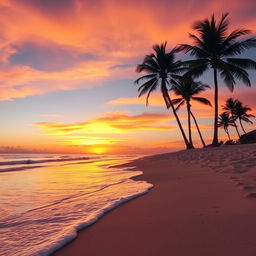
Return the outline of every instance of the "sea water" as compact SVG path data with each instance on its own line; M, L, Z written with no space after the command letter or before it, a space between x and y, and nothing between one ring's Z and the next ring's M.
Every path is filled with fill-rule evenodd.
M48 255L76 237L78 230L93 223L106 212L124 202L147 192L153 185L143 181L135 181L130 178L141 174L141 172L127 168L113 167L133 159L129 156L100 156L92 157L71 155L13 154L0 154L0 256L25 256Z

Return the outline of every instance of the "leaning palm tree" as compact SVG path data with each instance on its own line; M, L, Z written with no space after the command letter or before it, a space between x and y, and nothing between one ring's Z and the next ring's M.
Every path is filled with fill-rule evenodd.
M201 83L190 78L181 77L177 77L176 80L172 79L172 85L171 90L173 90L175 94L176 95L181 97L175 99L172 101L174 105L178 104L176 108L177 111L182 105L186 104L188 119L188 125L189 141L192 146L193 144L192 140L191 123L191 116L193 118L203 146L204 147L206 146L201 133L198 125L196 119L191 110L191 101L194 100L200 103L211 106L211 104L209 100L205 98L195 96L202 92L211 87L209 87L209 86Z
M168 89L170 86L170 79L175 77L176 73L177 74L185 70L181 66L181 61L175 61L175 49L169 52L166 51L166 47L167 41L163 44L159 45L153 45L154 54L146 55L142 63L138 65L136 71L139 73L144 72L148 74L138 78L135 82L135 84L139 84L141 81L145 80L139 88L139 97L147 93L146 100L146 104L148 104L148 100L151 93L160 87L161 92L166 105L167 109L171 108L175 117L187 148L188 149L193 147L189 142L187 138L176 111L169 94Z
M247 113L247 112L252 110L251 108L246 105L245 106L241 103L243 102L238 101L238 102L235 109L234 113L235 117L239 120L240 125L245 135L246 133L246 132L243 126L242 121L246 122L247 123L253 124L253 122L249 119L251 118L255 118L255 116L251 114Z
M233 119L234 118L230 117L229 113L225 112L224 112L220 114L218 118L218 127L223 127L225 132L227 133L229 141L230 139L231 141L230 135L228 129L229 126L234 126Z
M178 48L179 51L183 51L197 58L183 63L190 66L190 70L187 75L193 75L194 77L198 77L204 73L209 68L213 69L214 81L214 86L215 90L214 95L214 132L212 144L214 146L219 146L218 137L218 84L217 73L219 73L230 90L233 91L236 79L241 80L246 86L251 86L249 75L246 70L250 68L256 69L256 63L254 60L247 58L233 58L233 56L240 54L245 50L256 46L256 38L248 38L239 42L238 40L241 36L245 36L251 33L251 31L246 29L237 29L228 34L229 19L227 19L228 13L222 15L222 19L217 23L213 14L210 20L208 19L196 22L193 27L198 32L198 36L191 34L190 35L194 42L194 45L185 44L181 44Z
M222 109L226 111L231 115L233 122L235 128L239 138L241 137L241 136L238 129L236 122L237 116L236 118L235 112L236 114L237 107L239 103L240 102L236 99L231 98L227 99L225 105L222 106Z

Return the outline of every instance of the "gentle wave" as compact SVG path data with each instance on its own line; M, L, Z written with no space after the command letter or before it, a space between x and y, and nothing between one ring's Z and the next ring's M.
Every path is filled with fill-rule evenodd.
M69 158L62 158L52 159L34 160L29 159L25 160L11 161L4 161L0 162L0 165L12 165L29 164L27 165L34 164L50 162L57 162L72 161L83 160L87 160L91 158L87 157L81 157L73 158L67 157Z
M94 223L107 212L127 201L144 194L148 192L152 185L143 181L135 182L130 180L111 186L109 186L95 194L94 197L101 197L105 192L108 196L92 211L88 213L88 208L92 207L90 204L84 205L82 201L87 199L88 194L75 198L70 198L63 202L58 202L62 205L53 205L27 212L21 215L20 218L16 217L0 224L1 231L0 238L2 241L2 246L6 248L0 251L0 255L3 256L11 255L16 256L45 256L49 255L63 246L75 238L78 231ZM118 191L129 188L129 192L124 193L121 195L109 198L108 192L114 189ZM59 209L67 209L64 212ZM11 246L7 246L9 242ZM49 214L51 211L52 215Z
M36 166L25 166L15 167L0 169L0 173L2 172L6 172L21 171L31 169L46 167L45 165L40 165L42 166L38 165L34 165Z
M77 236L77 231L94 223L107 212L121 204L136 197L146 193L153 185L143 181L136 181L130 178L143 174L140 171L125 167L112 168L133 159L126 157L103 157L93 158L68 158L72 161L62 164L53 164L41 165L35 170L27 170L27 172L14 172L0 173L0 256L44 256L49 255L73 239ZM10 168L19 168L19 166L9 167ZM59 159L58 155L52 159ZM31 160L41 160L44 158L34 159Z

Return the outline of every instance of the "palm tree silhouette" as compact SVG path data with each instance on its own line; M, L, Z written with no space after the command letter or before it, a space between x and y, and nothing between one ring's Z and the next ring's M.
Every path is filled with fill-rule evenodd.
M188 125L189 141L192 146L193 144L192 140L191 123L191 116L193 118L203 146L204 147L206 146L201 133L197 122L196 119L191 110L191 101L194 100L203 104L211 106L211 104L209 100L205 98L201 97L197 97L195 96L209 88L211 88L209 86L201 83L202 82L194 81L192 78L178 77L176 79L172 79L172 86L171 88L177 96L182 96L179 98L173 99L172 101L174 105L178 104L176 108L177 111L182 105L186 104L187 111L188 117Z
M167 41L163 44L153 46L154 54L146 55L142 63L138 65L136 71L139 73L144 72L148 74L137 79L134 83L138 85L141 81L146 80L138 89L139 97L147 93L146 99L146 103L148 106L148 100L151 93L160 87L161 92L166 105L167 109L171 108L175 117L187 148L187 149L194 148L189 142L187 138L176 111L168 92L168 87L170 87L171 78L175 78L175 75L185 70L186 69L181 67L181 61L175 61L175 49L169 52L166 51Z
M229 126L234 126L233 118L229 116L229 113L228 112L224 112L220 114L218 118L218 127L223 127L225 132L227 133L229 141L230 139L231 141L230 135L228 129Z
M246 132L243 126L242 121L246 122L247 123L253 124L253 122L249 119L251 118L255 118L255 116L251 114L248 114L247 112L252 110L251 108L246 105L244 106L241 101L237 101L237 104L234 113L235 118L239 120L240 124L241 127L245 135L246 133Z
M222 106L222 109L226 111L230 114L233 121L233 123L239 138L242 136L240 134L238 128L235 121L236 121L237 117L236 116L237 104L238 106L239 102L236 98L235 101L233 98L229 98L228 100L227 98L225 105Z
M245 50L252 47L256 47L256 38L250 38L241 41L237 41L241 36L245 36L251 33L251 31L246 29L237 29L228 34L229 19L227 19L228 13L222 15L222 19L217 23L213 14L210 20L208 19L196 22L192 27L198 32L198 36L191 34L190 35L194 42L194 45L182 44L176 49L189 54L197 59L184 62L184 65L190 65L190 70L187 75L193 75L194 77L198 77L204 73L209 68L213 69L214 81L214 86L215 90L214 95L214 132L212 144L214 146L219 146L218 137L218 84L217 73L219 73L230 90L233 91L236 79L241 80L246 86L251 86L249 75L245 69L251 68L256 69L256 63L254 60L247 58L231 58L232 56L240 54Z

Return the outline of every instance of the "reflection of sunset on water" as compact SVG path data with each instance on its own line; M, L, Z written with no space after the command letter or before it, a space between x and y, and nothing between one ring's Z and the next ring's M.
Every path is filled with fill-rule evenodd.
M141 174L140 171L130 171L120 168L109 168L110 166L123 164L131 159L129 157L115 156L110 157L96 156L88 158L84 156L72 155L39 155L29 156L24 154L19 157L28 157L32 161L46 160L44 167L30 169L32 163L28 164L23 170L17 171L8 171L6 167L5 172L0 172L1 179L0 194L0 219L1 227L0 238L1 242L0 255L20 255L24 256L39 255L41 250L48 254L54 250L55 246L65 243L67 238L74 237L77 229L81 226L86 226L94 222L105 213L104 212L134 196L144 193L152 186L144 181L132 181L131 177ZM19 159L18 155L9 159L16 167L14 159ZM0 155L8 160L8 156ZM54 158L59 161L50 161ZM101 153L95 148L97 153Z

